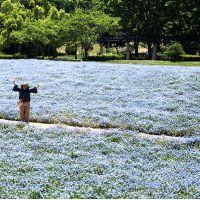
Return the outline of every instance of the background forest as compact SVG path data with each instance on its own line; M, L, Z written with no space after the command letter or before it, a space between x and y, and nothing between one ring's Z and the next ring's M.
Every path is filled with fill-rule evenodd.
M199 41L200 23L200 2L197 0L158 0L151 1L147 0L98 0L49 0L0 0L0 51L5 54L13 54L24 55L31 58L39 56L43 57L48 56L57 57L58 54L57 49L64 46L67 47L64 51L68 54L74 55L76 59L78 52L81 48L81 56L87 59L89 51L94 48L94 44L99 44L98 55L102 55L105 47L127 47L129 54L133 51L135 57L139 57L138 53L138 49L141 44L148 49L148 58L157 59L157 52L162 52L164 49L178 38L182 46L184 52L188 54L198 54L200 47ZM108 43L101 39L107 36L123 36L126 40ZM137 39L130 40L132 36ZM170 39L173 35L175 39ZM161 38L169 38L164 40ZM129 59L131 55L126 57Z

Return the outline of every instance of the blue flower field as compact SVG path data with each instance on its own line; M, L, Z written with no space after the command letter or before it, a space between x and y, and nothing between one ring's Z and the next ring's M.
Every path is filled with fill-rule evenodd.
M113 127L127 129L146 133L157 134L162 134L178 136L199 134L200 130L200 68L196 67L172 67L133 65L122 65L92 62L62 62L30 60L0 60L0 79L1 83L0 94L1 103L0 112L0 117L8 119L18 119L18 109L16 105L18 94L13 92L11 80L15 78L19 84L27 81L33 86L39 83L42 85L38 94L32 96L32 102L31 121L50 123L62 123L76 126L112 128Z
M71 62L36 60L0 60L0 97L1 101L0 112L0 118L10 120L0 120L0 198L46 199L93 198L130 198L147 198L167 199L187 198L194 199L200 197L200 68L196 67L154 66L100 63L94 62ZM18 93L12 91L14 78L19 85L27 80L32 87L41 84L37 94L32 94L30 122L38 122L28 124L16 122L19 118L17 103Z

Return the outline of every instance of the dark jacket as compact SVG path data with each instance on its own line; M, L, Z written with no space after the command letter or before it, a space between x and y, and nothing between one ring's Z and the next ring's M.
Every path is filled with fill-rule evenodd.
M30 102L30 93L37 93L37 88L35 87L31 89L29 89L29 86L27 90L24 90L17 85L16 84L13 88L13 91L19 92L19 99L21 99L23 103L24 102Z

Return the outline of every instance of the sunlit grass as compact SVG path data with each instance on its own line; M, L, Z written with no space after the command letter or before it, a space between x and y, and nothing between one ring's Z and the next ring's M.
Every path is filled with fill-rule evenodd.
M133 64L150 65L159 65L163 66L161 65L168 66L196 66L200 67L200 62L198 61L178 61L174 62L168 61L162 61L156 60L158 61L152 60L109 60L111 61L106 61L110 63L121 64Z

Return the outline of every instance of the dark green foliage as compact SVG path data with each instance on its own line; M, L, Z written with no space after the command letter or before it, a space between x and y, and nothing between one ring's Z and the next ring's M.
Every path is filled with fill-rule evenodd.
M113 56L109 55L101 55L97 56L90 56L85 60L90 61L102 61L115 60L119 60L123 59L123 55L111 55Z
M185 53L184 52L181 44L176 42L175 43L166 48L165 53L165 54L169 60L170 59L172 61L176 61L181 59L181 55Z
M18 54L25 55L29 58L40 56L49 56L53 58L57 57L57 48L66 45L74 48L74 54L76 54L77 48L81 46L84 51L86 58L89 50L94 43L98 42L100 36L106 32L110 32L117 27L119 19L109 16L97 7L99 1L77 1L74 3L71 1L57 1L37 0L30 0L26 1L22 0L5 0L1 3L0 12L0 21L1 25L0 34L0 50L6 54ZM74 4L67 14L65 7L70 4Z
M143 38L143 42L148 45L149 53L151 55L152 48L152 44L156 44L158 48L162 42L159 38L160 36L177 35L175 36L190 35L200 35L200 1L196 0L185 0L181 1L173 0L153 0L155 1L143 0L138 1L136 0L121 0L114 8L114 15L121 17L121 24L124 32L128 35L136 35ZM183 45L186 53L196 53L199 47L199 40L195 38L195 41L187 42L187 40L182 40ZM156 49L155 49L154 56L156 53Z
M114 58L97 57L95 58L92 57L88 58L88 53L91 49L94 43L100 43L100 38L105 35L124 35L129 36L133 35L144 39L135 39L134 43L135 57L138 60L138 45L141 40L148 47L149 59L152 55L156 58L162 43L161 37L171 35L181 36L184 35L200 35L200 0L185 0L181 1L173 0L156 0L152 1L146 0L78 0L21 0L0 0L0 51L6 54L16 54L25 55L29 58L40 56L44 57L48 56L53 58L57 58L57 48L63 45L70 47L66 53L73 55L77 58L78 48L82 48L82 55L84 59L93 60L109 60ZM185 53L194 54L199 51L200 46L198 38L193 41L181 40ZM124 46L127 41L118 42L114 45ZM165 45L172 41L164 41ZM103 44L108 46L111 44Z

